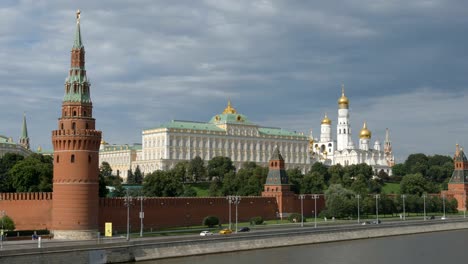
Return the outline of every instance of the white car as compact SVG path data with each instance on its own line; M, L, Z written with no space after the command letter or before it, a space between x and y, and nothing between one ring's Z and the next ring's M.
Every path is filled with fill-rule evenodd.
M200 236L209 236L213 235L213 233L209 231L202 231L200 234Z

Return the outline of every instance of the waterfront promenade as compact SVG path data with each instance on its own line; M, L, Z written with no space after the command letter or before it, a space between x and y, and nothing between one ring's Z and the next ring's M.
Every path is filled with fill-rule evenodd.
M468 229L468 221L462 217L448 220L418 221L402 221L384 222L379 225L340 225L315 228L311 227L283 227L255 230L251 233L237 234L226 236L217 235L209 237L200 237L196 235L190 235L166 237L154 237L134 239L127 241L123 238L116 238L97 241L68 241L44 240L41 248L37 248L37 241L29 241L5 242L4 249L1 253L0 263L112 263L147 260L238 251L319 243L372 238L441 231Z

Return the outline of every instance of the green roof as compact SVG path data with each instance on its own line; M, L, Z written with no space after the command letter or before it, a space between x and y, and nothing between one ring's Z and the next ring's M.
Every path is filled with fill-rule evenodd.
M24 113L23 119L22 134L21 139L27 139L28 137L27 127L25 114Z
M84 48L83 47L82 41L81 39L80 24L81 23L77 22L75 36L73 48L76 49Z
M0 143L9 144L16 145L16 143L14 142L9 138L5 136L0 135Z
M199 130L210 131L222 132L226 131L222 129L213 124L200 122L174 120L173 120L169 122L161 125L159 128L165 128L186 129Z
M121 145L104 145L104 149L101 151L112 151L129 150L140 150L142 149L142 145L141 144L127 145L129 144L125 144Z
M237 114L223 113L212 117L209 123L218 124L236 124L251 125L255 125L251 122L250 122L246 116L242 114Z
M259 130L260 134L270 135L277 136L290 136L307 138L308 137L304 135L293 131L284 130L280 128L270 128L260 127Z

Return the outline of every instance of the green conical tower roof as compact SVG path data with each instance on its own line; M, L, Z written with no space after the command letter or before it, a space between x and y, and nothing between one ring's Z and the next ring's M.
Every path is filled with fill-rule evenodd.
M83 48L83 45L81 40L80 23L80 12L78 9L77 14L77 22L76 27L75 38L73 48L75 49L79 49Z
M82 42L81 34L80 29L80 11L78 10L76 14L76 28L74 41L72 51L71 64L71 68L68 76L65 81L65 95L63 101L66 102L91 103L90 94L90 87L91 85L86 75L85 64L85 55L84 46Z
M23 139L24 139L28 138L28 135L27 126L25 114L24 113L23 118L22 133L20 138Z

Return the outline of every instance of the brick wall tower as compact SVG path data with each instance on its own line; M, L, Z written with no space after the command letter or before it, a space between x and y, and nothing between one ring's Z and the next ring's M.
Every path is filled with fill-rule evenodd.
M92 116L92 103L90 97L90 83L87 78L85 67L85 51L81 40L80 23L80 11L77 11L77 22L74 43L71 52L71 67L65 82L65 93L62 104L61 116L58 121L58 129L51 132L54 152L53 198L52 225L55 238L66 239L88 239L95 236L98 229L98 177L99 172L98 153L101 137L101 131L95 130L95 120Z
M280 218L287 216L292 212L294 207L293 202L295 198L295 194L290 190L290 186L288 177L285 170L285 164L284 160L279 151L276 147L269 162L269 170L268 174L262 195L264 197L275 197L277 201L278 207L278 213Z
M452 196L457 200L458 204L458 210L465 210L466 197L468 192L468 160L463 150L457 143L454 158L454 170L450 180L448 184L448 188L447 195Z

